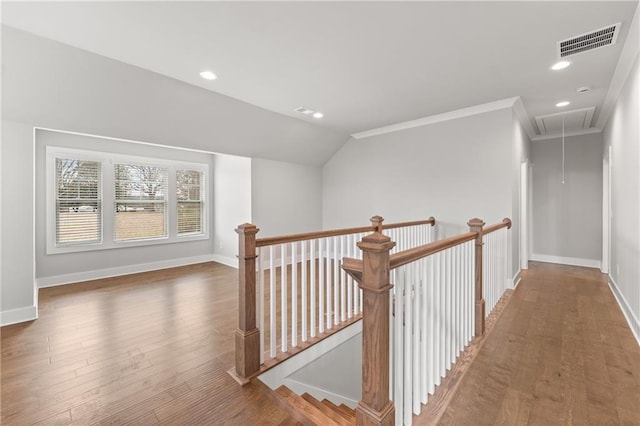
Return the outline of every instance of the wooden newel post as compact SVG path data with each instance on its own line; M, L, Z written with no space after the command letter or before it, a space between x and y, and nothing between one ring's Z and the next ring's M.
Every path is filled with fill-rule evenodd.
M485 222L477 218L473 218L468 223L471 232L476 232L475 245L475 336L477 337L483 335L485 330L485 301L483 297L483 235L482 233Z
M389 306L390 290L392 286L389 282L389 252L396 245L386 236L381 234L383 218L377 216L372 219L372 225L377 229L374 233L364 237L357 245L363 252L363 262L362 281L358 284L363 291L363 308L362 397L356 409L356 417L357 425L393 425L395 414L393 402L389 400Z
M241 224L236 230L239 236L239 269L238 273L239 279L239 321L235 336L235 353L236 373L239 379L244 383L248 382L252 375L260 369L259 336L259 330L256 325L256 235L259 230L254 224Z

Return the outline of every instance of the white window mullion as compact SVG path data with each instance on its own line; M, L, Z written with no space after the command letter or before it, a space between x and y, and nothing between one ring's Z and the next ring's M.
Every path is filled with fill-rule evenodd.
M168 213L168 234L170 239L173 239L177 237L178 233L177 227L178 215L177 203L175 201L174 203L176 191L176 173L177 171L175 166L170 166L168 171L169 175L168 184L168 194L171 194L167 207Z
M113 243L115 232L115 219L114 215L115 203L114 167L114 162L111 160L105 160L103 163L102 181L103 185L103 225L102 223L104 240L105 244L110 245Z

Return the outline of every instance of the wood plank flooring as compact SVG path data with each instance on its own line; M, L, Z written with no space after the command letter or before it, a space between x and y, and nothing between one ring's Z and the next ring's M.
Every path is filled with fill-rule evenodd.
M1 329L1 425L165 424L170 425L274 425L296 423L263 389L253 384L241 387L225 372L234 365L233 338L237 320L237 270L213 262L185 267L45 289L40 292L40 320ZM514 294L443 415L438 424L466 425L585 424L640 425L640 351L606 283L605 277L595 270L533 263Z
M234 334L237 323L237 271L215 262L40 290L40 320L2 328L1 349L1 425L82 425L165 424L169 425L228 424L246 425L261 424L278 424L288 419L288 414L252 383L242 388L226 373L234 363Z
M457 391L437 424L447 425L640 425L640 350L606 282L606 276L593 269L537 263L531 263L530 270L524 271L523 279L469 370L460 383Z

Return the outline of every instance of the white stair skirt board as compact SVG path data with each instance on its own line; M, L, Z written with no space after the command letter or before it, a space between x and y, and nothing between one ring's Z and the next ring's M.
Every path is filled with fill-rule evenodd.
M118 267L89 271L39 278L36 279L37 288L42 288L60 285L106 278L131 274L158 270L200 263L209 262L214 260L212 254L192 257L173 259L162 261Z
M623 294L619 290L617 285L613 278L609 275L608 283L622 311L635 338L640 346L640 320L635 316Z
M531 261L535 261L542 262L584 267L596 268L600 269L601 264L600 260L565 257L544 255L538 254L532 254L530 258Z
M29 306L27 307L21 308L5 311L0 312L0 326L4 326L34 320L38 318L37 306Z
M262 374L257 377L272 389L276 389L280 386L285 383L286 378L292 374L353 337L362 332L362 321L360 320L353 324L321 341L298 354L288 359Z

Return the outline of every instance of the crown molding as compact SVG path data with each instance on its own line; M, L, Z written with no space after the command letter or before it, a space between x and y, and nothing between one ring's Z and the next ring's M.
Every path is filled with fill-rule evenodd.
M455 110L418 119L395 124L352 134L353 139L361 139L393 132L419 127L436 123L475 115L511 107L520 99L519 96L505 99Z

